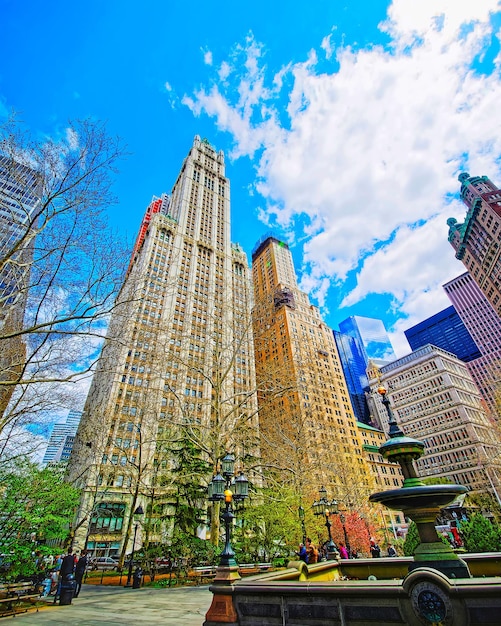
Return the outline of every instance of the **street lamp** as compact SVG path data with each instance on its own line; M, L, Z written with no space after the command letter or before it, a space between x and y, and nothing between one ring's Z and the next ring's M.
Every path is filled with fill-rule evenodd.
M342 525L344 536L346 548L348 552L348 555L351 555L351 549L345 524L346 519L344 515L345 514L340 514L340 520Z
M325 524L328 531L329 540L327 544L327 558L330 560L336 557L338 553L337 547L332 538L331 529L330 514L338 514L338 504L336 500L329 501L327 498L327 490L322 486L319 491L320 496L319 500L314 502L312 506L314 514L317 516L324 515L326 520Z
M303 545L306 545L306 536L305 517L305 513L304 508L300 505L298 508L298 515L300 520L302 531L302 541Z
M221 461L221 469L222 475L219 473L215 474L208 486L208 499L212 502L225 502L225 509L222 516L225 526L225 545L220 557L219 567L237 567L237 563L235 559L235 553L231 545L231 525L234 518L232 503L242 501L248 496L249 483L242 471L236 478L234 473L235 457L232 453L227 453Z
M125 587L128 588L132 587L131 581L132 579L132 572L134 556L136 539L137 532L139 525L141 516L145 513L141 505L140 505L134 510L133 517L136 521L134 529L132 551L129 563L127 581Z

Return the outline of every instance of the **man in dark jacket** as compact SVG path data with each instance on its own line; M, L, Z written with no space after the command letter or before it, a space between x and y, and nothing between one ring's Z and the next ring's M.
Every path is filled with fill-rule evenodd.
M75 569L75 579L76 585L74 597L77 598L81 589L83 577L85 573L88 563L88 559L86 551L82 551L79 559L77 562Z
M57 589L54 598L54 604L60 596L61 586L63 581L65 581L67 576L74 573L75 569L75 558L70 547L67 554L62 560L61 567L59 572L59 576Z

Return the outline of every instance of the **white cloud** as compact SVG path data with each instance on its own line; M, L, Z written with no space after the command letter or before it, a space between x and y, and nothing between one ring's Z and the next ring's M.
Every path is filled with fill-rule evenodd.
M219 77L221 81L225 81L227 79L231 72L231 68L230 64L225 61L223 61L218 72Z
M263 47L250 36L229 58L223 75L231 81L203 89L183 101L197 116L203 112L214 117L219 128L232 134L235 144L232 157L259 155L256 188L267 203L260 209L265 223L293 230L299 217L306 225L302 285L327 305L344 280L356 273L357 285L345 296L344 303L353 305L374 292L392 294L394 308L408 326L448 305L440 284L463 271L447 240L446 218L453 215L462 221L466 209L447 198L458 191L457 172L465 166L473 174L486 174L501 185L500 55L490 74L477 73L471 69L493 34L488 15L500 8L497 0L468 2L427 0L417 3L395 0L388 10L388 20L380 27L392 37L390 47L373 46L358 50L343 45L334 51L340 68L334 73L319 73L314 49L303 63L293 63L273 74L263 63ZM319 45L328 56L333 50L329 35Z
M66 140L68 145L71 150L75 150L78 149L79 145L79 138L77 132L72 128L67 128L66 131Z
M168 92L172 92L172 87L170 83L169 82L165 82L164 86L166 91Z
M209 66L211 66L213 63L213 56L211 51L209 50L203 50L204 63Z
M334 51L334 49L332 43L331 35L326 35L323 39L321 43L321 47L325 52L326 58L329 59L331 58Z

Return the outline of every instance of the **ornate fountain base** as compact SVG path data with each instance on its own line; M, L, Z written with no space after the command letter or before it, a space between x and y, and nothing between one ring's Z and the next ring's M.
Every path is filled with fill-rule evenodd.
M450 545L443 542L439 538L435 527L436 519L441 507L453 500L456 495L466 492L466 488L459 485L421 485L412 487L404 487L399 489L376 493L370 496L371 501L378 502L394 510L402 510L417 526L420 542L414 553L414 561L409 567L409 572L422 567L431 568L440 572L451 578L470 578L471 574L466 563L455 553Z

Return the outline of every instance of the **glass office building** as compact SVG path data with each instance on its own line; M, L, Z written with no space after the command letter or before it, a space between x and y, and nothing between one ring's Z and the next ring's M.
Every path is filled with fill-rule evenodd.
M436 346L455 354L458 358L466 362L476 359L482 355L480 351L468 330L455 309L453 305L445 309L410 328L404 332L412 350L416 350L428 344Z

